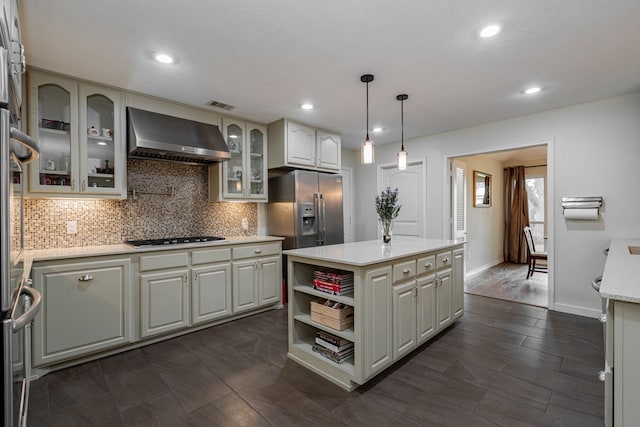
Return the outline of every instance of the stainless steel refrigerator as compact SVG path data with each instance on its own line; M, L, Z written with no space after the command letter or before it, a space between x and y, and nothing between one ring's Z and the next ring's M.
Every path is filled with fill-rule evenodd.
M267 214L268 234L284 237L283 249L292 249L341 243L344 241L343 228L343 201L342 176L338 175L301 170L294 170L287 174L269 179L269 202L267 206Z
M30 337L30 324L40 308L40 294L29 286L30 267L22 258L23 240L23 205L24 165L38 159L38 151L36 143L13 126L19 126L19 84L12 79L20 76L10 72L11 61L7 50L0 46L0 286L2 365L0 372L2 387L2 426L25 426L28 406L29 383L31 374Z

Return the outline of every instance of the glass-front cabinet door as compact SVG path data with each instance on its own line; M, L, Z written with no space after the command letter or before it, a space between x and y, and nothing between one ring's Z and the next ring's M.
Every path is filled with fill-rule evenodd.
M253 199L266 199L267 195L266 190L267 171L266 156L265 154L267 149L266 140L267 131L265 126L249 123L248 122L246 127L248 136L247 146L247 155L248 172L246 180L247 182L248 196Z
M32 71L30 75L29 96L29 133L37 136L40 152L40 161L30 165L29 186L29 195L56 197L89 197L126 198L126 165L123 94L117 90L81 83L58 76Z
M30 79L30 101L29 105L30 119L30 135L36 135L40 150L40 160L30 165L29 189L31 192L68 193L78 191L79 185L77 164L78 146L78 123L77 84L70 80L53 76L44 76L34 73Z
M122 128L123 119L120 114L124 111L121 92L91 85L80 84L79 94L80 104L80 162L79 166L81 179L80 184L80 190L85 193L106 194L119 194L124 186L123 179L125 175L123 171L126 166L121 147L124 142L124 132Z
M244 172L244 130L245 126L244 122L225 118L223 125L223 134L231 155L230 159L223 163L222 174L221 180L223 185L223 194L225 198L235 198L242 197L244 193L243 178Z

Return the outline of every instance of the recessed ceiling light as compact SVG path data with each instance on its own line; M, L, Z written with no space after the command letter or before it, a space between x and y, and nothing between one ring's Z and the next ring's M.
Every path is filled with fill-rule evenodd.
M523 93L527 95L531 95L539 93L541 91L541 87L536 86L532 86L524 90Z
M310 110L314 108L314 105L310 103L304 103L300 105L303 110Z
M153 58L157 61L164 64L170 64L174 63L174 58L171 56L167 54L163 53L153 53Z
M496 35L501 31L501 27L500 26L496 24L492 24L485 27L480 31L479 36L483 38L487 38L492 37Z
M381 127L374 127L372 130L372 132L377 133L382 132L383 128Z

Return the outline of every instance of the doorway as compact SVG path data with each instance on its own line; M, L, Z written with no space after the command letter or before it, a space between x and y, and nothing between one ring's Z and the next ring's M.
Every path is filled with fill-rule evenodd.
M426 212L425 179L426 173L424 161L420 160L408 163L406 170L398 170L397 164L392 164L382 165L378 167L378 194L383 190L388 187L399 190L398 198L399 202L402 207L397 218L394 220L393 235L398 236L424 237Z
M505 217L508 213L504 204L504 168L524 164L530 215L530 226L536 230L536 250L540 246L549 251L552 245L548 212L552 209L552 201L548 189L552 188L550 170L551 141L530 146L517 147L508 150L467 154L447 157L449 176L448 202L449 236L460 239L462 233L465 241L465 292L495 298L545 307L553 308L552 253L549 254L549 274L537 272L527 280L527 264L505 263L503 249ZM489 204L475 204L473 198L473 176L486 177L485 185L490 182L491 200Z

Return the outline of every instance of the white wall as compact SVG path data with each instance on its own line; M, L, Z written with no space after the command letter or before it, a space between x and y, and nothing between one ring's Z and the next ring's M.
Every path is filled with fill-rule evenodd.
M427 158L426 192L427 196L427 238L447 238L444 214L446 157L514 148L535 142L552 141L550 145L548 176L552 188L548 189L554 209L550 223L553 227L549 234L553 247L549 248L554 277L554 310L596 316L600 309L600 300L590 287L591 280L602 272L605 260L601 250L607 247L612 237L627 236L640 237L640 191L634 189L640 182L640 92L621 96L426 137L405 141L409 156ZM358 165L356 172L356 240L367 240L376 238L376 224L372 209L376 190L376 165ZM605 205L601 212L601 220L596 222L565 221L562 216L561 196L603 195ZM398 147L396 143L377 147L376 162L383 163L394 161Z
M466 273L473 273L498 264L503 261L503 243L504 225L503 221L504 213L503 181L504 177L502 164L494 159L478 156L463 158L467 165L467 201L467 243L465 249ZM474 208L473 203L473 170L475 170L490 174L492 179L491 189L492 193L492 199L490 208Z

